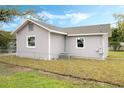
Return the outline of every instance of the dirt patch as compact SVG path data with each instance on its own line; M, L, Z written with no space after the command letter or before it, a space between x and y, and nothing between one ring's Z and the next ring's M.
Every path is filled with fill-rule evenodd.
M0 61L0 74L1 76L6 75L12 75L19 72L28 72L33 70L30 68L23 67L10 64L1 63Z
M12 69L16 69L17 72L28 72L33 70L30 68L23 67L17 66L13 66Z
M18 72L27 72L32 70L33 69L29 68L18 66L10 64L5 65L7 66L7 68L15 71L16 70Z
M115 88L119 86L115 85L109 84L102 82L98 82L86 80L81 79L77 78L75 78L68 76L59 75L47 72L46 72L39 70L38 71L38 72L46 76L54 78L60 80L66 80L73 83L75 85L79 85L83 87L85 87L86 87L86 88L91 86L89 85L99 86L102 87L106 86L106 85L110 87L111 85L111 87L115 87ZM95 82L95 83L94 84L94 82ZM96 84L97 85L95 85L95 84ZM84 85L85 85L86 86L84 86Z

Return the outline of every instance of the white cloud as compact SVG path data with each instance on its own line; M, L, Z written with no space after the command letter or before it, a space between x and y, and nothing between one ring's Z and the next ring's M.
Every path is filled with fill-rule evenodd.
M91 15L84 13L76 12L78 13L72 13L60 14L62 15L58 14L52 14L48 12L45 12L46 11L37 14L40 16L44 16L48 18L49 19L48 22L50 21L50 23L58 23L58 24L63 26L68 24L72 25L76 25L82 21L90 17Z
M52 14L48 12L44 11L45 12L36 13L41 17L46 16L44 17L48 18L48 22L51 24L52 24L63 27L68 26L73 26L77 25L84 20L90 17L91 15L83 13L78 12L76 13L70 13L60 14L62 15L58 14ZM13 21L9 23L6 24L6 23L2 25L1 24L1 29L2 29L6 30L11 31L15 30L18 26L19 25L26 19L24 18L29 18L29 16L25 16L27 17L15 17Z

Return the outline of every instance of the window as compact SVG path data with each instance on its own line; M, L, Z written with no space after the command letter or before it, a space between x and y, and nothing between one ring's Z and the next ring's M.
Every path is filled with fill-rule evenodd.
M27 47L34 48L35 46L35 36L29 36L27 39Z
M31 22L28 27L29 27L29 31L33 31L33 24Z
M77 48L84 48L84 37L78 37L76 43L77 41L77 46L76 44Z

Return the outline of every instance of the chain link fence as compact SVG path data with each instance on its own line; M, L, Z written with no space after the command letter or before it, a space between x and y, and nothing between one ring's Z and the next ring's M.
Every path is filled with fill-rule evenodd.
M0 48L0 56L11 55L9 56L13 55L17 55L19 57L25 58L29 58L35 60L49 60L49 54L47 53L43 53L36 51L38 52L34 51L18 51L17 54L15 49L6 49ZM74 55L75 54L65 53L58 53L60 54L51 53L50 56L51 61L52 60L63 59L68 60L78 58L89 59L91 59L87 57L83 57L77 56L76 58L76 54ZM124 61L124 50L115 51L111 50L113 51L110 50L108 53L108 54L107 58L110 59L121 59L122 60L123 59ZM100 56L99 60L101 58Z
M0 55L9 55L14 54L20 57L28 58L35 59L43 59L48 60L49 58L49 54L50 56L50 57L52 60L61 59L70 59L71 58L70 54L66 53L50 53L52 54L37 52L39 51L18 51L17 54L15 49L8 49L0 48Z
M9 53L15 53L17 51L14 49L10 49L0 48L0 54Z

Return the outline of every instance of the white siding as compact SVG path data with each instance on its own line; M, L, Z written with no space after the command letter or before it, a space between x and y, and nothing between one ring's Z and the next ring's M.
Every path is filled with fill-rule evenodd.
M67 53L68 53L73 56L78 57L91 58L102 59L102 56L98 54L100 53L96 52L97 49L102 48L103 48L102 44L103 46L102 41L102 35L98 35L96 36L81 36L85 38L85 47L82 49L80 49L76 48L76 38L78 37L74 37L70 36L72 37L67 37L66 42L66 49Z
M18 32L16 38L17 36L17 56L26 57L34 58L43 59L48 59L48 31L47 31L44 29L36 25L34 25L34 31L29 31L28 26L27 24L23 29L20 29L22 30ZM36 36L35 40L36 38L36 42L35 45L36 43L36 48L27 48L27 42L26 37L30 35L34 35Z
M100 35L80 36L85 38L85 47L82 49L76 48L76 38L79 36L68 36L52 33L34 24L34 31L29 31L28 26L27 24L23 29L19 30L16 35L17 43L17 56L26 57L41 59L49 59L58 58L60 54L61 53L65 52L71 55L71 56L78 57L90 58L103 59L107 57L108 53L108 36L107 34L103 35ZM31 35L35 35L36 43L36 48L27 48L27 39L26 37ZM104 49L104 55L101 55L96 51L100 48Z
M104 48L105 46L104 50L105 48L105 54L104 52L105 58L108 56L108 46L109 48L108 43L108 34L105 34L104 37Z
M62 35L51 33L50 36L50 52L51 58L58 58L59 54L64 52L64 44L65 40L64 42L65 37L66 36Z

